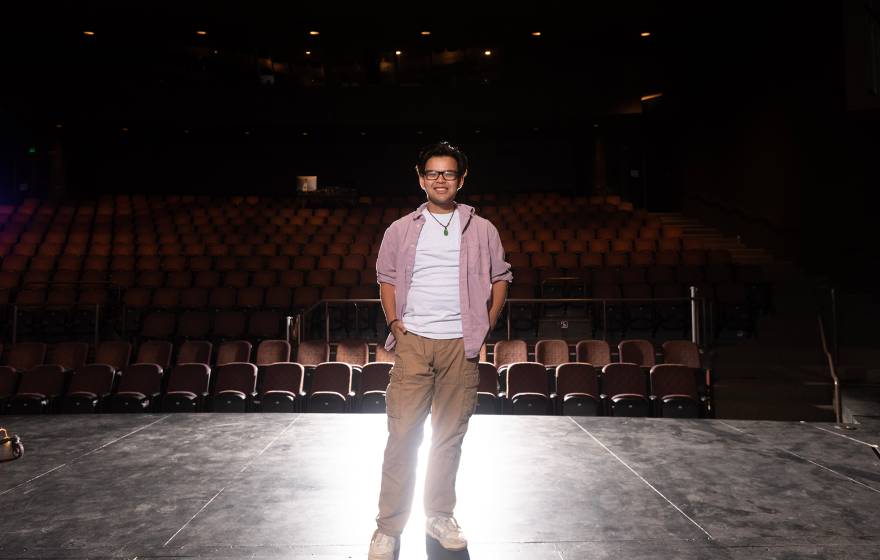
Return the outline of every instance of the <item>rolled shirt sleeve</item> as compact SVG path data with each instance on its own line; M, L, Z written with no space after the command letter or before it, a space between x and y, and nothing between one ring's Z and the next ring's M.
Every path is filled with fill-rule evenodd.
M397 251L399 243L399 235L396 230L397 228L390 227L386 229L377 257L376 265L377 283L386 283L396 285L397 275L396 267L397 265Z
M505 253L497 229L494 225L490 225L489 237L490 267L490 281L493 283L500 281L512 282L513 276L511 269L511 265L505 261Z

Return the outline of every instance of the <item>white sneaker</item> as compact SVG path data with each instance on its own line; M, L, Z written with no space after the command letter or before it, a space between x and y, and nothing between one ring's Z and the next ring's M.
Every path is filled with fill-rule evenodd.
M467 541L460 527L454 517L437 516L427 518L426 523L426 533L439 542L444 549L455 551L462 550L467 548Z
M394 560L399 539L382 533L376 530L371 540L368 556L368 560Z

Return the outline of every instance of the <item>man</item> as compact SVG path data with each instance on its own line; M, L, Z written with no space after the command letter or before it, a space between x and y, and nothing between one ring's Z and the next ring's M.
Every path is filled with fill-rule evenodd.
M416 167L419 183L428 200L415 211L393 222L385 232L376 265L382 305L390 331L384 347L397 353L386 396L389 435L385 451L376 531L370 543L369 560L391 559L399 545L399 537L409 517L414 489L417 451L422 439L424 421L430 409L432 420L432 440L424 494L427 534L449 550L463 550L468 544L452 513L456 502L455 483L463 439L477 402L479 351L502 310L512 275L496 228L469 206L455 202L456 193L462 188L468 169L466 155L444 141L422 149Z

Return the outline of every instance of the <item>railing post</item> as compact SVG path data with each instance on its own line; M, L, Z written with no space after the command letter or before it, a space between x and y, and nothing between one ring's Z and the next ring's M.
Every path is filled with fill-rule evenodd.
M692 342L699 347L700 343L700 323L698 314L696 298L697 294L697 289L694 285L689 287L690 294L691 322Z
M511 318L511 307L509 301L505 303L507 310L507 315L506 319L507 325L507 339L510 340L512 335Z
M330 333L329 310L329 303L325 301L324 303L325 315L325 340L329 345L330 337Z

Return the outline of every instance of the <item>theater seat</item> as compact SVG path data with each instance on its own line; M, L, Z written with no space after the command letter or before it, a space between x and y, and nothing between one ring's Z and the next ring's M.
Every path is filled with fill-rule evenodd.
M211 370L207 365L189 363L175 366L170 373L167 387L165 393L162 397L162 411L167 412L193 412L203 410L208 394Z
M263 366L261 375L259 391L259 409L263 412L299 412L302 408L302 403L306 396L303 386L304 370L301 364L290 362L279 362Z
M213 373L216 379L215 385L212 395L212 411L217 412L245 412L253 409L253 403L257 395L256 391L257 375L257 366L249 363L235 362L216 367Z
M571 416L594 416L599 415L601 402L598 370L593 365L586 363L571 362L558 365L555 369L555 393L550 396L554 402L555 411L559 414Z
M605 366L602 371L601 384L605 413L610 416L636 416L645 417L650 415L647 380L644 371L637 363L612 363Z

